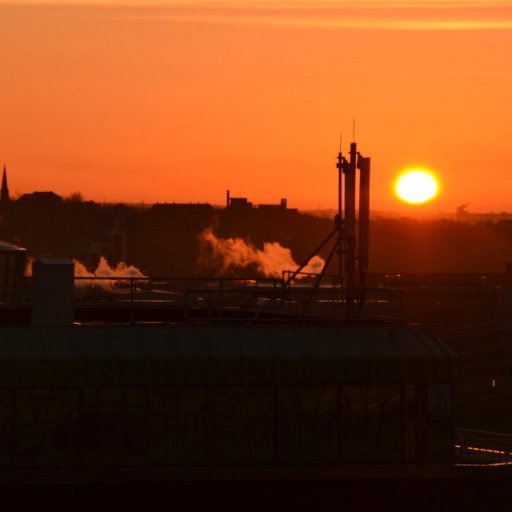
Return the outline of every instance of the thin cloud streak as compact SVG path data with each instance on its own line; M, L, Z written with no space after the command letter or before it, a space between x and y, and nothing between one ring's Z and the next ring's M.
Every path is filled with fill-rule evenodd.
M491 20L487 21L469 20L431 20L427 21L415 20L384 20L362 19L325 19L291 18L278 18L267 16L253 16L249 17L237 16L173 15L158 16L158 19L167 19L174 22L191 23L222 24L242 24L276 26L324 28L364 29L414 31L451 30L512 30L512 20ZM152 15L141 15L136 18L152 18Z
M388 0L380 0L335 2L328 0L317 2L305 1L240 0L236 2L217 1L201 2L182 0L143 2L139 0L122 0L118 2L97 0L90 2L64 0L52 4L42 1L28 3L11 0L6 2L0 0L0 5L28 5L42 9L46 6L61 7L76 7L85 10L97 8L105 9L102 14L109 16L120 16L138 19L155 19L186 23L285 26L294 27L400 30L512 30L512 1L469 1L413 0L409 2Z
M432 7L443 8L460 7L464 8L479 7L496 7L512 5L512 0L494 0L490 1L480 0L321 0L317 1L309 0L206 0L74 0L1 0L0 4L23 5L80 5L127 6L141 6L148 7L201 6L206 7L211 6L242 7L288 8L292 7L301 8L319 7L323 6L330 7L390 7L415 8Z

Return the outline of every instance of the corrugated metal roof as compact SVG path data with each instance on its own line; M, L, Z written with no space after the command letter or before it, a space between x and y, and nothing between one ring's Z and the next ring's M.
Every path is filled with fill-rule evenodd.
M0 328L0 386L80 386L199 385L210 384L221 385L277 383L298 384L386 384L447 383L454 381L455 355L437 338L422 327L401 325L309 326L196 326L143 325L123 326L103 325L58 327L8 326Z

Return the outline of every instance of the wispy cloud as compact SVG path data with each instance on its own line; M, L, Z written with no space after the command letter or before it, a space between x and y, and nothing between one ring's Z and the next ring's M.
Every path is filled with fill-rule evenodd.
M395 30L512 30L512 0L471 0L467 1L457 0L347 0L343 1L323 0L315 2L311 0L239 0L235 1L217 0L202 1L186 0L91 0L90 2L81 0L59 0L54 5L125 7L123 15L147 18L152 17L164 18L179 22L292 26ZM17 0L0 0L0 4L14 4L49 5L46 0L35 0L28 2Z

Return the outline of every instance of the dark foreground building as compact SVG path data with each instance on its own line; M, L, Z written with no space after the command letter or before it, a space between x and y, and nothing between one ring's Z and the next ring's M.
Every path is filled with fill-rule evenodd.
M424 463L449 467L454 460L453 354L434 337L419 327L375 325L367 326L261 326L78 325L66 327L5 326L0 329L0 484L9 496L28 488L32 496L43 491L51 503L56 489L77 499L86 489L101 494L129 493L148 485L152 493L171 492L177 502L186 503L194 487L219 505L245 488L279 498L276 483L304 482L314 490L327 482L390 478L389 469L399 475Z
M449 349L420 327L391 325L315 326L76 325L67 327L3 326L0 330L0 486L5 504L38 507L42 510L139 510L169 510L172 506L182 510L312 510L369 509L380 510L476 510L489 503L501 503L509 493L509 466L454 465L454 396L455 358Z
M138 307L186 310L188 301L194 305L189 314L204 311L205 317L182 316L180 321L114 324L104 321L73 324L73 278L70 261L38 260L32 281L32 325L17 325L6 320L0 328L0 488L5 506L22 506L46 510L202 510L357 509L396 510L469 509L505 499L509 491L509 465L458 465L454 410L455 356L447 346L422 326L379 320L344 320L290 315L308 287L300 286L292 295L273 286L258 287L250 281L235 289L208 287L182 293L182 303L172 294L164 306L141 300ZM321 296L312 309L315 315L338 304ZM120 287L117 307L134 303L132 282L130 296ZM10 305L3 320L25 305ZM268 308L279 304L279 309L266 317L261 306ZM220 311L211 299L215 295L223 298ZM233 301L226 296L236 297L240 307L233 316Z
M0 446L0 467L7 470L68 469L87 471L103 468L194 468L214 477L219 467L238 466L265 473L264 467L311 466L349 464L452 463L454 455L453 354L424 329L401 326L361 326L345 327L243 326L143 326L3 327L0 333L0 431L6 433Z

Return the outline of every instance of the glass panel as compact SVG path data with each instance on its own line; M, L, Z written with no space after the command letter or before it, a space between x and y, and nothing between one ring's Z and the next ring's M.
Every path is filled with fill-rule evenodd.
M152 464L164 466L169 465L187 465L206 464L207 460L206 437L207 404L206 400L207 390L201 387L163 387L149 389L148 419L150 460Z
M429 435L429 445L428 454L429 462L442 463L448 463L453 462L454 456L454 419L453 386L450 384L428 385L428 413Z
M403 460L407 463L412 463L417 462L417 419L416 386L412 385L404 385L403 388L404 395L403 397L405 410L403 419L404 423L403 428L405 429L403 442L404 454Z
M79 439L79 389L18 389L15 393L15 410L13 452L14 462L17 468L56 467L78 466L80 457L79 452L80 443Z
M283 386L279 388L278 415L278 459L280 463L335 463L337 455L336 417L336 386L323 386Z
M214 433L215 445L214 462L220 464L261 464L273 462L273 390L271 386L231 386L216 388L214 392Z
M12 406L12 397L13 391L9 389L2 389L0 392L0 469L6 469L11 466L12 436L13 429Z
M33 389L20 389L15 391L15 426L13 451L16 466L22 468L28 467L32 468L44 466L44 432L42 428L45 424L46 420L46 412L49 395L49 390Z
M341 452L343 461L351 463L375 463L400 462L401 408L401 394L399 385L383 385L367 386L362 385L358 386L342 386L342 408L341 415L342 429Z
M46 416L44 442L45 446L45 458L47 466L62 467L75 467L80 465L81 445L80 389L53 388L48 391L48 401L46 405Z
M83 458L85 463L90 466L115 466L138 465L144 464L146 436L145 397L143 388L91 388L84 390L83 443Z

